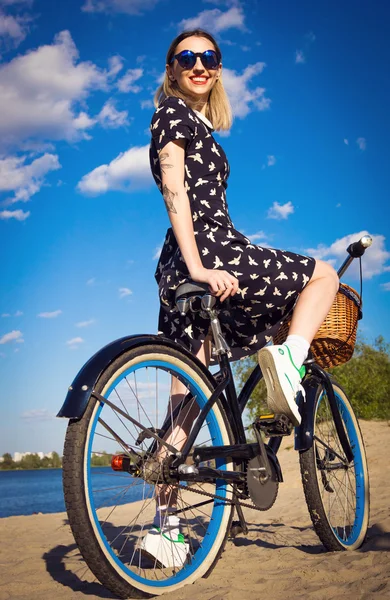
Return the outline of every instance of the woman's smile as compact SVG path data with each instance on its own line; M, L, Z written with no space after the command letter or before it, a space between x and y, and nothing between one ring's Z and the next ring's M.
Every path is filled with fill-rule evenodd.
M193 83L197 85L203 85L208 82L209 77L203 76L190 76L189 78L192 82Z

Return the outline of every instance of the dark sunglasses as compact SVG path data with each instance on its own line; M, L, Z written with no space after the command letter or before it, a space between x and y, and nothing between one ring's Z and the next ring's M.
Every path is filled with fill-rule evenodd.
M220 63L220 59L217 54L214 50L207 50L202 53L195 53L190 50L184 50L173 57L169 64L173 64L175 57L179 64L183 69L190 70L195 66L198 55L199 56L204 67L208 70L212 70L217 69Z

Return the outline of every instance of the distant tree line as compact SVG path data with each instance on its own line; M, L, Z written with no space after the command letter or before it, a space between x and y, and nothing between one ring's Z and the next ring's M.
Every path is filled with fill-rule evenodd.
M51 457L46 456L41 459L38 454L34 453L25 455L20 461L14 461L10 453L3 454L3 460L0 464L0 470L26 470L52 468L62 468L62 459L57 452L51 452ZM112 454L103 451L100 453L94 453L91 458L91 466L110 466L111 464Z
M390 346L381 335L372 345L361 339L356 343L354 354L349 362L329 370L334 376L337 381L345 390L359 419L369 419L390 420ZM266 394L266 387L262 379L255 389L247 405L249 412L248 416L249 422L253 422L257 415L267 413ZM255 355L238 362L234 368L234 373L238 389L240 389L257 363L257 357Z
M3 454L3 460L0 464L0 470L36 469L49 468L62 468L62 460L57 452L53 451L51 457L47 456L40 458L38 454L35 453L24 455L20 461L14 461L10 453Z

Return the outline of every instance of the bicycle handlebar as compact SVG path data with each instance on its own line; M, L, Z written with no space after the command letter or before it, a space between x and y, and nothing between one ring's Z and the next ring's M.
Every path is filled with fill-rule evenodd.
M366 234L359 240L350 244L347 249L349 255L341 266L338 271L339 278L341 278L352 262L356 258L360 258L364 254L366 249L372 245L372 238L370 235Z
M350 244L347 250L351 257L358 258L363 255L366 249L371 246L372 242L371 236L365 235L358 241Z

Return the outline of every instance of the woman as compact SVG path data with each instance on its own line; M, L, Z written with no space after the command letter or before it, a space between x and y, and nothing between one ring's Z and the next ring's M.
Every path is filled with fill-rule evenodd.
M273 413L285 413L296 426L301 419L295 400L304 372L304 363L312 340L331 307L339 285L337 273L327 263L290 252L257 246L235 229L228 212L226 192L229 169L228 160L221 146L213 137L213 130L229 130L232 122L230 106L222 83L221 51L214 38L207 32L197 29L181 33L172 43L167 54L165 79L155 94L156 109L151 122L150 162L154 178L163 196L172 228L168 230L156 273L161 303L159 329L165 336L182 342L207 365L210 361L209 322L198 313L181 317L175 305L175 291L180 283L191 280L208 284L211 291L223 302L229 297L229 307L221 307L220 318L224 336L231 350L231 361L258 351L258 359L266 382L269 408ZM175 504L175 493L162 486L159 490L155 523L157 529L148 533L143 542L144 550L161 559L164 552L160 545L175 546L175 567L184 563L187 544L179 537L179 518L168 513ZM277 331L283 318L295 305L289 335L284 345L263 347ZM175 438L177 447L184 442L194 418L193 413L173 431L170 439ZM179 381L172 381L172 406L183 398L184 390Z

